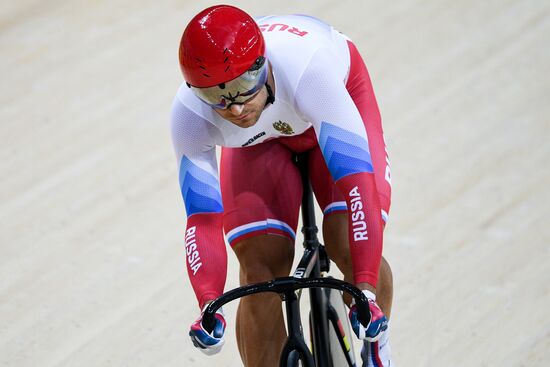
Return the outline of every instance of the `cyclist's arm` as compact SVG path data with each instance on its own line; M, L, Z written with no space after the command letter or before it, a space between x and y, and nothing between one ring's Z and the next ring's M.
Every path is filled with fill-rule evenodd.
M296 107L314 126L321 150L335 183L344 195L348 209L348 229L355 284L367 283L376 288L382 250L383 230L380 201L377 193L372 163L366 131L359 112L347 90L342 77L331 71L331 66L339 59L329 50L321 49L311 60L300 80L295 95Z
M222 216L223 210L215 150L215 146L208 134L208 130L203 121L183 106L176 100L173 105L171 119L172 140L178 161L179 177L179 184L186 209L187 217L187 225L185 233L186 260L189 277L201 309L206 302L214 299L223 293L226 279L227 263L227 257L223 234Z

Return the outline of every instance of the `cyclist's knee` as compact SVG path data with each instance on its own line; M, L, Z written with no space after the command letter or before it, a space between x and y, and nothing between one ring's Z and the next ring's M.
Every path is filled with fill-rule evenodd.
M351 258L349 252L349 250L343 249L343 251L336 251L339 249L329 246L326 247L326 248L329 258L336 263L339 268L343 271L345 270L343 269L349 269L351 270L352 263L351 262Z
M241 284L247 284L268 281L276 277L288 276L292 265L294 254L294 245L285 237L269 235L263 235L244 240L236 244L233 248L236 254L240 264L240 272Z
M393 276L391 268L387 260L383 257L382 257L380 265L379 273L379 277L377 287L377 289L384 288L391 288L393 285Z
M240 280L243 285L268 281L273 279L278 276L274 270L270 267L260 264L256 265L246 266L241 265L240 272Z
M323 234L325 241L325 247L329 257L338 267L346 275L351 275L351 260L348 242L348 237L347 214L332 214L325 217L323 221Z
M380 261L380 269L379 273L384 275L384 277L383 281L388 283L391 284L393 283L393 275L390 264L389 265L388 261L383 255Z

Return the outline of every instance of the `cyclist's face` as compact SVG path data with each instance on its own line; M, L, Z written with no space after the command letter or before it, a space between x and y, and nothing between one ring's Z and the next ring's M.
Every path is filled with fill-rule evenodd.
M253 96L242 104L232 104L228 109L214 109L222 118L242 128L247 128L256 124L265 106L268 95L266 87L264 86Z

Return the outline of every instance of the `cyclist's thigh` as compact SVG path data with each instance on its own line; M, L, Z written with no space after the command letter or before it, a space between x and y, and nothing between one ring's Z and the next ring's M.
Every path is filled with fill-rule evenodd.
M332 177L329 171L322 153L318 145L309 152L309 171L312 188L318 203L325 216L330 214L339 213L346 213L347 208L344 196L336 186Z
M310 152L309 159L309 169L311 177L312 188L324 216L322 225L324 242L328 255L338 266L347 278L351 279L351 267L349 263L349 247L347 241L348 236L347 215L347 206L344 197L335 184L325 163L324 158L320 149L317 147Z
M283 236L294 242L302 191L301 181L299 173L292 161L292 152L275 139L257 145L244 148L223 148L220 166L220 178L224 211L224 229L228 240L231 246L250 238L262 235Z

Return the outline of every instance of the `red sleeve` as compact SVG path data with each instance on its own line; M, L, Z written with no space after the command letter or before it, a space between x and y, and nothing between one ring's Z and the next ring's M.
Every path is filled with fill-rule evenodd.
M226 279L227 269L227 256L222 227L222 213L201 213L192 215L188 218L185 239L186 256L187 268L190 280L201 309L207 301L215 299L223 293Z
M367 282L374 287L376 287L383 246L383 224L381 216L380 202L377 192L373 173L362 172L345 176L335 182L344 195L348 209L348 223L349 243L355 284Z

